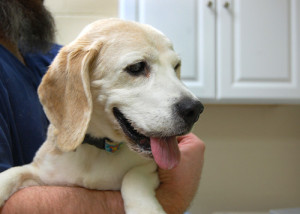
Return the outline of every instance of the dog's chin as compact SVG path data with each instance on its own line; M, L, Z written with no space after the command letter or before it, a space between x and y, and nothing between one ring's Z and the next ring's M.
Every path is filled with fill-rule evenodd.
M160 138L159 137L162 136L161 138L170 138L185 134L189 132L189 129L182 129L181 128L181 132L175 132L170 135L163 133L149 134L145 134L139 133L136 129L132 124L117 107L113 107L113 113L115 117L123 131L125 135L128 140L128 144L129 148L143 156L147 158L153 158L153 153L152 155L150 139L152 137Z

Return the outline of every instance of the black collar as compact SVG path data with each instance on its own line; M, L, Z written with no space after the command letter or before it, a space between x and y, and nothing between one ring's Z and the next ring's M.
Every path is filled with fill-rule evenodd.
M111 140L112 139L106 138L97 138L93 137L88 134L86 134L84 139L82 143L83 144L89 144L94 146L100 149L104 150L108 152L114 153L114 152L118 151L123 143L116 143Z

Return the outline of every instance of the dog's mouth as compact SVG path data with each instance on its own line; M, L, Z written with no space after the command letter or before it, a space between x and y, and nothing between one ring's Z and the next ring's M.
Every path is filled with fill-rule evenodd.
M113 108L113 113L123 131L129 140L131 144L130 148L137 152L142 154L145 156L153 158L160 168L165 169L171 169L178 165L180 158L180 153L176 136L164 137L147 136L143 134L138 132L120 110L116 107Z

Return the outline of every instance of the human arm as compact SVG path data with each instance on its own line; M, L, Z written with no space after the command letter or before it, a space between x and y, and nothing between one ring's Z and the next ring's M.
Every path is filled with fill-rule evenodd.
M12 144L11 135L10 120L13 116L11 112L9 111L10 105L8 94L6 89L2 81L3 77L2 78L1 72L2 68L0 66L0 120L0 173L5 170L13 166Z
M3 117L0 112L0 172L0 173L5 170L13 166L13 161L12 152L11 154L12 148L10 142L10 136L6 134L7 132L7 126L5 127L1 126L2 125L5 123Z
M123 201L119 191L103 191L91 190L79 187L44 186L34 186L26 188L20 190L11 196L0 211L1 214L15 214L19 213L26 214L36 214L40 213L47 214L54 214L52 213L61 214L67 213L78 214L87 213L91 214L95 213L120 214L124 214Z
M89 190L77 187L54 187L50 186L44 187L37 186L23 189L16 193L8 200L3 208L2 214L19 213L28 213L33 214L41 212L48 213L98 213L119 214L124 213L123 201L120 192L108 191L101 191ZM190 134L183 137L178 138L181 155L181 161L178 167L172 170L159 170L161 184L157 190L157 198L168 213L175 214L183 213L188 207L196 193L201 173L203 163L204 145L202 141L198 139L195 135Z

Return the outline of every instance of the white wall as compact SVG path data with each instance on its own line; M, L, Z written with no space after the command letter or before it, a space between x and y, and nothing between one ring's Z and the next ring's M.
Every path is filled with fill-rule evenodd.
M266 211L276 208L300 207L300 106L280 106L272 105L268 106L248 105L235 106L233 105L207 105L205 111L195 127L194 132L204 140L207 147L203 174L198 194L191 208L191 213L196 214L209 214L215 211Z
M111 17L118 17L118 0L45 0L45 4L47 8L51 11L54 16L57 28L57 42L61 44L66 44L73 40L77 36L84 26L96 20Z
M300 207L300 106L283 106L243 105L207 105L201 118L194 128L194 132L206 142L207 149L205 159L205 164L200 187L198 193L190 210L191 214L210 214L216 211L267 211L274 208ZM54 14L57 26L57 41L62 44L66 44L76 37L76 36L85 25L97 19L118 16L118 0L46 0L45 4Z

